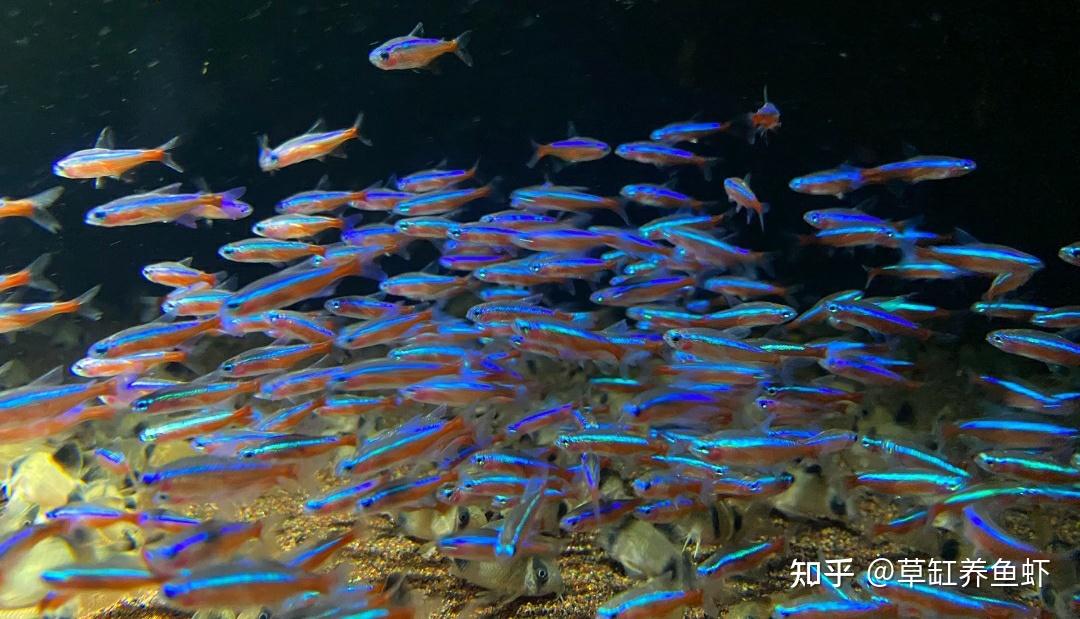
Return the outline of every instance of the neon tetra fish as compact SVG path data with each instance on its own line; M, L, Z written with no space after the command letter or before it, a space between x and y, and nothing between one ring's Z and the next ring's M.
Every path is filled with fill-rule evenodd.
M99 188L103 186L105 178L121 179L132 169L144 163L157 161L181 173L185 171L173 160L170 151L179 144L179 136L175 137L158 147L150 149L114 149L114 136L111 128L106 127L101 132L93 148L77 151L57 161L53 166L54 175L72 179L95 179L95 186Z
M419 22L408 35L393 38L374 49L369 55L369 61L378 68L385 70L419 69L428 66L433 60L447 53L454 53L468 66L472 67L472 59L465 48L471 36L471 31L466 31L454 39L450 40L424 38L423 24Z
M566 163L577 163L597 160L607 156L612 150L607 143L593 138L578 136L572 123L568 131L569 137L546 144L531 143L535 151L532 157L527 163L527 167L532 168L545 156L552 156Z
M12 217L20 217L29 219L34 223L50 232L55 234L60 228L59 222L46 210L53 205L63 192L63 187L57 186L29 197L20 199L0 198L0 219Z
M195 227L198 218L217 219L240 219L251 213L251 206L239 201L246 189L239 187L220 193L178 193L181 183L175 183L147 192L123 197L91 209L85 216L85 222L91 226L112 227L174 222L187 227Z
M746 209L747 214L748 223L755 212L759 220L762 231L764 231L764 214L768 211L769 205L761 202L748 184L749 175L746 179L731 177L724 180L724 188L729 200L735 204L736 210Z
M358 133L364 116L361 111L352 126L345 129L328 131L324 119L318 119L306 133L291 139L271 149L266 134L259 137L260 150L258 160L260 168L264 171L270 172L310 159L323 159L327 156L345 156L338 151L344 143L352 139L357 139L370 146L370 141Z
M831 195L841 198L845 195L863 186L865 182L862 169L845 165L834 169L817 172L795 178L790 181L789 186L792 190L801 193L813 195Z
M100 285L94 287L76 298L65 301L24 304L0 303L0 333L7 333L24 330L52 317L63 314L77 313L91 320L100 320L102 312L90 304L100 290Z
M938 180L958 177L968 174L976 169L976 164L973 160L942 156L918 156L902 161L884 164L877 167L865 169L863 175L866 182L880 183L895 180L901 180L908 183L916 183L929 180Z
M665 143L646 141L639 141L619 145L615 150L615 154L624 159L653 165L659 167L665 167L677 165L692 165L700 168L706 180L711 180L711 168L720 160L715 157L704 157L683 149L676 148Z
M439 168L422 171L407 175L397 181L396 186L399 191L414 193L425 193L450 188L475 177L479 163L477 162L469 169L443 169Z

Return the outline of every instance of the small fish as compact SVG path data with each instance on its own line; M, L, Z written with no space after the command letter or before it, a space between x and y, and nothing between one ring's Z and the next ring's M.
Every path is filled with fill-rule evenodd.
M744 301L764 297L787 297L791 292L791 288L765 281L748 278L732 276L715 276L706 280L703 285L706 290L730 297L736 298Z
M976 164L973 160L944 156L918 156L902 161L890 163L863 170L864 179L868 182L881 183L895 180L899 180L909 183L915 183L931 180L938 180L959 177L970 173L976 169Z
M665 185L660 185L644 183L625 185L620 189L620 195L628 200L640 204L659 208L676 209L688 208L696 210L703 210L715 204L715 201L703 201L674 190ZM643 233L647 234L643 229Z
M396 427L387 430L370 438L357 447L357 455L338 463L338 470L356 476L370 475L415 459L429 456L436 452L441 451L454 441L470 435L471 431L463 418L457 417L448 420L429 417L416 417Z
M925 341L932 335L931 331L898 315L871 304L859 301L832 301L825 308L831 318L844 324L859 327L873 333L888 335L909 335Z
M332 340L325 340L321 342L290 345L274 345L250 349L222 362L218 368L222 376L230 378L246 378L289 370L306 359L322 357L329 353L332 347Z
M865 181L862 169L844 165L837 168L814 173L792 179L789 184L789 188L799 193L814 195L830 195L840 198L862 187Z
M364 116L361 111L352 126L341 130L327 130L323 119L317 120L308 131L297 137L290 139L276 147L270 148L268 135L259 136L259 150L258 161L260 169L265 172L272 172L303 161L314 159L321 160L330 155L340 156L342 145L349 140L356 139L370 146L370 141L360 135L360 127Z
M175 223L188 227L195 227L198 218L207 216L207 209L221 209L230 219L240 219L251 213L251 206L239 201L246 189L240 187L219 193L179 193L180 183L174 183L149 192L123 197L93 208L85 215L85 222L92 226L111 227L142 225L152 223Z
M831 229L836 228L889 225L888 221L866 213L856 208L832 208L807 211L803 216L805 222L818 229Z
M1066 306L1046 310L1039 312L1030 317L1031 324L1044 328L1061 329L1071 329L1080 327L1080 306Z
M466 170L462 169L443 169L439 168L420 171L403 177L396 182L396 188L400 191L412 193L425 193L447 189L474 178L478 169L478 162L471 168Z
M705 179L710 181L712 167L720 160L715 157L706 157L698 155L686 150L674 147L662 142L638 141L619 145L615 150L615 154L624 159L652 165L659 167L666 167L678 165L691 165L700 168Z
M755 569L785 551L787 547L786 538L780 537L726 552L722 551L707 559L697 566L697 574L698 578L715 579L723 579Z
M218 253L221 257L234 262L249 263L283 263L299 259L325 255L325 247L297 241L286 241L264 238L253 238L226 244L220 247Z
M306 592L328 594L341 583L340 572L314 574L300 569L269 561L242 560L234 563L217 565L181 574L162 584L160 590L169 604L184 608L274 606L287 599Z
M703 594L701 590L680 586L676 583L664 584L654 582L632 588L604 602L597 608L596 615L597 619L649 619L657 617L670 617L683 613L686 609L700 607L703 602Z
M742 264L755 263L765 258L766 254L762 252L756 252L730 244L716 237L710 231L698 230L693 228L678 227L664 229L662 235L664 239L683 250L694 259L706 264L729 267Z
M295 463L266 462L258 460L239 460L232 458L213 456L192 456L173 461L164 466L146 471L140 478L141 483L157 492L159 497L175 502L196 501L203 499L234 495L247 490L257 491L272 487L281 479L296 479L299 472Z
M1003 475L1026 481L1056 484L1068 484L1080 481L1080 468L1068 465L1060 464L1050 457L1045 456L1029 455L1025 453L1006 450L997 451L981 452L975 456L974 461L983 470L996 475Z
M864 472L854 474L846 478L845 483L848 488L862 487L877 492L899 496L926 494L948 494L958 491L966 486L969 480L967 476L957 476L919 471L894 471L883 472Z
M1080 438L1080 431L1073 427L1045 422L1027 421L1008 418L977 418L946 423L942 428L943 435L948 438L960 435L973 437L991 443L1000 448L1030 449L1049 448L1073 442Z
M60 228L60 224L48 210L59 198L63 192L63 187L57 186L29 197L17 199L9 198L0 198L0 219L12 217L28 218L34 223L52 233L57 233Z
M614 198L604 197L586 193L575 187L559 186L546 184L518 189L513 191L510 197L510 204L512 208L530 210L552 210L570 212L584 212L594 209L611 210L626 220L625 212L620 201Z
M327 176L323 176L317 184L316 189L297 193L283 199L276 204L275 211L282 214L303 214L310 215L330 212L345 206L349 206L362 202L368 198L369 192L379 189L378 183L360 191L335 191L327 189L329 180Z
M471 31L464 32L453 40L423 38L424 32L422 23L418 23L408 35L391 39L375 48L367 57L374 66L383 70L421 69L427 67L433 60L447 53L453 53L469 67L473 65L472 58L465 49L471 37Z
M461 189L449 189L422 194L402 200L393 207L392 213L405 217L409 217L439 215L453 211L473 201L490 196L495 192L491 184L482 187Z
M211 274L191 267L192 257L176 262L163 262L151 264L144 267L141 272L144 278L151 282L174 288L186 288L201 282L210 286L217 285L222 274Z
M993 346L1008 353L1025 357L1053 365L1072 366L1080 366L1080 345L1070 341L1056 334L1027 329L1003 329L990 332L985 339Z
M747 220L750 221L751 216L756 213L759 220L762 232L764 229L764 215L769 210L769 205L760 201L749 185L748 178L728 177L724 182L724 189L730 202L734 203L737 210L745 209L747 213Z
M894 277L909 280L950 280L973 275L973 273L958 267L934 261L913 260L887 266L875 268L864 267L867 272L866 288L876 278L880 276Z
M657 142L664 142L673 144L683 142L695 143L704 138L718 133L722 133L731 128L732 122L695 121L688 121L671 123L655 130L650 133L650 140Z
M138 433L139 440L144 443L162 442L172 440L183 440L225 428L231 425L243 425L252 420L255 414L253 408L249 405L233 410L213 410L200 412L145 426Z
M179 144L179 137L175 137L158 147L150 149L114 149L114 136L111 128L107 127L101 131L93 148L75 152L57 161L53 166L53 173L58 176L73 179L95 179L95 186L99 188L104 185L104 178L122 179L132 169L146 162L160 162L178 172L184 171L173 159L170 151Z
M451 564L451 573L475 585L482 587L511 600L520 597L541 597L555 593L561 593L564 587L558 563L553 560L537 556L525 556L513 560L508 563L492 561L472 561L461 559L454 559Z
M344 219L317 215L289 214L279 215L262 220L253 225L252 232L261 237L274 239L283 241L310 238L315 236L324 231L333 229L340 230L345 226Z
M1009 246L978 243L968 243L961 245L938 245L930 247L915 247L914 252L917 257L944 263L974 272L993 275L1004 273L1040 270L1044 265L1038 258Z
M65 301L36 303L28 304L0 303L0 333L11 333L27 329L52 317L59 315L76 313L90 320L97 321L102 317L102 312L91 304L101 288L99 284L74 299Z
M459 225L455 221L439 216L423 216L400 219L395 223L395 228L404 235L414 238L435 239L447 239L450 231L453 227Z
M670 276L619 286L599 289L590 296L590 301L599 305L626 307L652 302L693 291L695 279L689 276Z
M531 143L535 152L527 163L527 167L532 168L542 159L548 155L567 163L577 163L598 160L607 156L611 151L611 147L605 142L592 138L572 135L571 137L546 144Z
M358 256L327 260L319 266L303 264L254 281L230 296L222 308L221 321L227 328L236 318L282 308L322 293L329 297L334 286L343 278L367 273L375 277L370 268L373 250L364 249Z
M242 394L254 393L259 387L255 381L237 382L218 382L202 381L182 384L163 388L145 396L139 397L131 403L131 411L142 414L161 414L177 412L203 407L231 400Z

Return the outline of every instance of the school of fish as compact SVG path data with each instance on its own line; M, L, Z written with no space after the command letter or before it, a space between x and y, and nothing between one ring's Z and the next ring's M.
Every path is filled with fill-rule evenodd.
M370 520L389 517L402 535L427 541L455 576L491 592L483 603L502 608L519 598L562 594L559 560L571 535L588 534L637 585L587 613L603 618L668 617L696 607L712 617L735 601L727 583L790 560L786 535L772 517L837 520L870 536L919 540L936 530L953 534L973 556L1049 559L1054 567L1056 600L1032 592L1023 600L901 583L795 592L772 609L775 617L1033 617L1076 612L1075 548L1023 539L1003 527L1005 508L1055 510L1075 517L1079 508L1080 306L1048 307L1021 300L1017 293L1045 264L1021 249L978 241L962 231L935 234L842 201L808 211L791 249L859 260L864 249L892 255L892 264L867 267L866 289L811 291L773 271L774 255L739 245L744 230L776 232L748 174L711 181L724 149L758 147L781 126L778 106L766 100L760 108L724 122L678 121L647 132L648 139L615 145L576 134L535 146L528 167L581 165L613 155L624 160L627 181L634 181L635 162L673 170L670 184L627 183L615 197L549 182L507 190L483 164L422 170L362 189L331 188L328 180L270 205L244 203L244 188L184 190L181 182L86 207L85 224L106 227L253 219L250 238L221 245L216 266L183 259L146 265L141 275L163 288L158 317L103 337L70 365L0 393L0 443L27 447L6 466L0 549L0 600L18 582L19 604L47 613L74 612L88 594L155 592L157 604L182 610L269 608L275 617L425 617L434 602L402 581L349 582L347 564L327 569L339 549L364 542ZM921 430L869 431L863 419L868 402L898 403L950 380L920 363L925 346L950 346L949 317L960 314L918 301L920 288L938 280L986 282L969 311L987 317L984 354L1033 360L1037 379L962 369L983 414ZM49 320L96 320L95 287L72 297L47 279L48 255L0 277L0 331L10 335ZM839 197L968 175L977 164L954 156L917 156L865 169L846 165L791 179L793 193ZM355 522L349 531L282 554L266 542L276 522L237 516L254 498L284 487L312 514L338 514ZM108 128L93 147L58 159L54 174L72 180L136 179L138 166L159 164L183 172L173 157L178 138L148 149L118 148ZM361 113L350 126L330 130L323 122L275 147L266 135L259 139L258 167L268 174L366 146ZM369 61L382 70L419 69L450 53L471 67L467 33L452 39L427 39L420 26L372 50ZM0 199L0 218L27 218L54 234L60 186L23 198ZM437 248L439 259L421 270L387 276L379 264L422 244ZM708 198L680 193L675 170L697 167L715 190ZM868 495L899 509L895 521L862 518L858 503ZM238 286L228 263L261 263L266 274ZM884 277L903 281L911 294L877 297L869 291ZM337 297L338 283L367 280L377 293ZM1080 268L1080 241L1057 251L1061 260ZM776 209L787 209L792 194L768 196ZM811 489L824 511L806 509L807 482ZM212 517L190 515L211 504Z

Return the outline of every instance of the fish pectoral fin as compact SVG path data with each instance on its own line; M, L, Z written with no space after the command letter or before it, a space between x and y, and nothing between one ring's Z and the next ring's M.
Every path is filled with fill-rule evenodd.
M331 157L346 159L347 155L344 145L340 145L329 152L328 152L326 156Z
M94 183L95 189L99 189L105 186L105 178L103 177L99 177L95 179Z

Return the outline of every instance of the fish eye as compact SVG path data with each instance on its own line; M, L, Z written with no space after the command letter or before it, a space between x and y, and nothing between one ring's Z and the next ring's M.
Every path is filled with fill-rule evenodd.
M379 55L380 59L384 60L384 61L389 59L390 55L388 51L383 51L379 53Z
M545 567L538 567L535 573L537 580L541 585L547 582L549 576L548 571Z
M226 308L232 310L236 310L241 306L241 302L238 300L230 300L225 303Z
M98 211L91 214L91 217L95 219L105 219L106 215L104 212Z
M99 354L106 354L109 350L109 344L98 344L93 347L94 353Z
M1001 335L997 334L996 334L991 336L991 340L996 343L1004 343L1004 339Z
M227 362L222 364L221 369L226 372L230 372L235 371L236 367L235 363L231 362Z
M468 526L471 518L470 514L467 508L460 508L458 515L458 519L457 519L459 527L464 528Z
M683 340L683 335L677 332L672 332L674 333L669 334L669 339L671 343L677 343Z
M826 310L831 313L835 313L839 311L839 305L834 303L831 303L826 306Z
M131 405L132 409L136 412L144 412L149 409L149 402L144 400L137 400Z
M232 255L236 253L236 249L233 247L223 247L220 252L224 255Z

